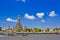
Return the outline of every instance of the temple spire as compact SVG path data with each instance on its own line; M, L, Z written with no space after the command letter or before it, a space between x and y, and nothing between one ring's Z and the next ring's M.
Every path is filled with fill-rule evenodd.
M18 19L20 19L20 15L18 15Z
M20 20L20 15L18 15L17 23L15 27L15 29L23 30Z

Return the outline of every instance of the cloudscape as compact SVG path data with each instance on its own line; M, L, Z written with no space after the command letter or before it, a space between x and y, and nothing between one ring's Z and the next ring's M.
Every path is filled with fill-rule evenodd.
M59 28L60 26L60 0L0 0L0 27L1 25L3 29L6 29L8 24L9 24L9 22L11 27L15 26L15 25L17 21L18 15L20 15L21 23L24 28L25 24L27 26L30 28L36 27L44 29L49 27L49 28L53 29L54 28Z

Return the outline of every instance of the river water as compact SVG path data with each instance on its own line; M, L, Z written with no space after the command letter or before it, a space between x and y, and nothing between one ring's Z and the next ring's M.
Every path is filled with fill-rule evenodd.
M31 35L21 36L22 35L14 36L10 36L0 37L0 40L60 40L60 35L56 34L29 34Z

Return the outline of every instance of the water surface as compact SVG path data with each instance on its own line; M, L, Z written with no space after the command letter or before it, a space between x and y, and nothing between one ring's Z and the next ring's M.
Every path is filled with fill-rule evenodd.
M23 36L20 35L16 36L10 36L0 37L0 40L60 40L60 35L54 34L29 34L31 35Z

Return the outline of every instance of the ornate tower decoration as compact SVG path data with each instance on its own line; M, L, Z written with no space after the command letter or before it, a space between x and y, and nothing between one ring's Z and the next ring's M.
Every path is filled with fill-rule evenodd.
M10 28L10 24L9 23L7 31L8 30L12 30L12 28Z
M7 31L8 33L12 33L12 28L10 28L10 24L9 23Z
M23 31L23 30L20 20L20 16L18 16L17 25L16 23L15 29L17 29L21 31Z

